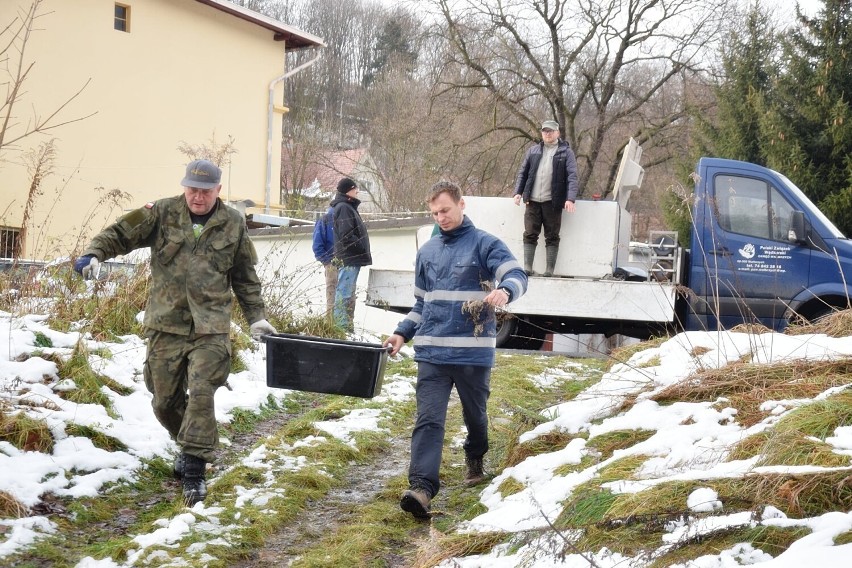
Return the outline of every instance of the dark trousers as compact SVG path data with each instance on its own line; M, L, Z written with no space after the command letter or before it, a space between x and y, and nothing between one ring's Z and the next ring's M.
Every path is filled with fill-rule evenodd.
M481 457L488 450L488 419L486 410L487 400L490 394L490 367L462 365L437 365L420 361L418 365L418 377L416 387L417 417L412 435L409 483L411 487L423 487L432 497L438 493L440 483L439 475L445 431L446 414L451 390L455 384L461 403L467 435L463 448L466 454L472 457Z
M529 201L525 205L523 243L526 244L536 245L543 225L546 246L558 246L560 241L560 234L563 209L558 209L554 208L551 202L539 202Z

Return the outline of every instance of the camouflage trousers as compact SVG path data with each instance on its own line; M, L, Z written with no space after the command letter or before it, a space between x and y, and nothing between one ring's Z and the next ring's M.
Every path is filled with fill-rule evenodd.
M153 396L152 405L155 416L186 453L200 458L209 463L215 460L214 450L218 443L217 421L215 417L214 396L217 389L225 384L230 372L231 343L228 334L195 335L194 331L187 336L149 330L148 335L149 342L143 373L146 386Z

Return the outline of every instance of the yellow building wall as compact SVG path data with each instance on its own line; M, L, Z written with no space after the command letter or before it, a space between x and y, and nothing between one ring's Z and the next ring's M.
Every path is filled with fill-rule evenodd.
M103 0L44 0L24 53L24 67L33 64L14 112L16 125L7 129L6 140L30 123L57 110L79 90L83 89L50 123L78 120L0 149L0 226L21 227L31 179L26 166L26 153L53 138L57 149L52 173L43 180L27 229L23 258L52 258L79 253L92 235L126 211L156 199L181 193L180 181L189 158L178 150L179 144L202 145L223 144L232 139L236 152L223 168L222 199L250 199L262 205L266 197L269 83L284 72L285 42L274 41L272 31L192 0L124 0L130 8L130 32L114 30L114 2ZM1 0L0 5L0 30L31 5L31 0ZM271 205L279 204L280 160L274 158L271 171ZM117 207L110 204L105 193L115 188L132 196ZM272 148L281 148L281 114L274 115ZM277 85L275 99L281 105L281 84Z

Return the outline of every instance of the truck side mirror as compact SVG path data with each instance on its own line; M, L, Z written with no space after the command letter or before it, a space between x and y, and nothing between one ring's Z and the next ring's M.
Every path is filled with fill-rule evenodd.
M793 243L802 244L806 243L806 233L804 212L800 211L793 211L791 215L790 227L788 233L788 240Z

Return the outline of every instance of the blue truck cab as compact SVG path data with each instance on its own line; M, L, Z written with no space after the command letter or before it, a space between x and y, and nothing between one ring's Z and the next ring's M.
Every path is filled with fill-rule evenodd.
M804 194L793 182L778 172L754 164L726 159L702 158L697 165L694 197L693 224L685 283L691 291L680 316L685 330L726 329L742 323L760 323L778 332L799 318L811 321L832 311L849 307L850 288L848 279L852 274L852 244Z

